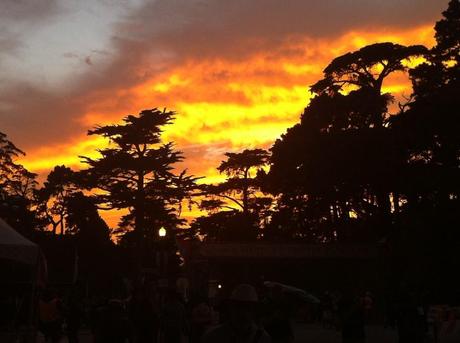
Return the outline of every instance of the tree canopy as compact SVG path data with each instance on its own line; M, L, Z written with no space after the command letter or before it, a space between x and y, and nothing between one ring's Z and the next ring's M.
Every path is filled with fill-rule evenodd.
M115 125L101 126L89 131L88 135L100 135L107 138L111 143L109 147L99 150L101 157L97 159L83 157L83 161L88 164L89 168L81 172L87 188L99 190L95 196L101 209L128 209L128 214L122 217L121 225L135 230L139 246L148 237L153 238L152 232L157 232L160 227L164 226L173 230L182 222L179 218L182 202L188 198L191 191L194 187L195 178L186 174L186 172L176 173L173 166L184 159L182 154L174 149L173 143L162 143L161 139L162 129L165 125L171 124L174 118L174 112L155 109L141 111L138 116L130 115L124 118L122 124Z

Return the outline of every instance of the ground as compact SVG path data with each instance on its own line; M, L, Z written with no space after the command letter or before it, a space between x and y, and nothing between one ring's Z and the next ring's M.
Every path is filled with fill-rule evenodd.
M326 329L319 325L315 324L312 324L294 323L295 337L296 335L295 343L306 343L310 342L317 343L341 343L341 339L340 332L333 329ZM366 331L367 337L366 342L371 343L397 343L397 336L395 331L391 329L375 325L377 326L367 326ZM456 326L451 328L450 330L444 330L439 343L456 343L460 342L460 321L458 321ZM80 343L92 343L92 336L88 330L82 330L80 336ZM0 333L0 342L5 343L9 343L18 342L13 335L8 335ZM43 339L39 334L36 343L43 343ZM61 343L67 343L66 338Z
M295 324L296 343L306 343L310 342L319 343L341 343L341 337L340 332L332 329L325 329L318 325ZM377 326L370 326L366 327L366 342L371 343L397 343L397 335L395 330L375 325ZM460 321L452 333L445 333L439 343L456 343L460 342Z

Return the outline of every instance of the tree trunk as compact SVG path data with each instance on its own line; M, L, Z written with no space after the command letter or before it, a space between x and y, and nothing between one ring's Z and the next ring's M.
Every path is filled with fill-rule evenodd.
M391 204L389 194L385 192L381 191L380 190L377 194L378 211L379 211L381 218L383 232L380 233L386 235L390 233L389 232L391 224Z
M243 193L243 211L246 215L249 211L249 208L248 210L249 204L249 200L248 177L248 170L245 170L244 178Z
M140 278L141 277L144 252L144 242L145 220L145 199L144 180L144 176L141 172L138 175L136 196L135 209L134 207L135 215L136 251L135 253L136 257L136 264L135 268L136 276Z

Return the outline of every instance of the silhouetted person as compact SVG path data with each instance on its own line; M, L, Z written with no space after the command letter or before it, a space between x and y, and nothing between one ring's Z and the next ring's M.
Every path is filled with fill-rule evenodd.
M120 301L116 300L110 300L108 304L97 309L95 321L94 340L95 343L125 343L127 339L129 339L131 333L129 321L127 316Z
M399 295L395 306L396 318L395 316L398 333L399 343L423 343L426 335L426 316L424 307L420 300L414 292L410 292L406 289L403 289Z
M267 343L271 342L270 336L261 328L256 323L256 315L258 304L258 297L256 291L253 286L245 284L241 284L234 289L230 297L229 316L229 320L223 324L213 329L204 335L202 342L205 343Z
M265 327L273 343L289 343L294 341L294 336L289 317L290 317L291 307L289 301L285 295L281 286L277 286L272 289L268 299L267 307L268 315L266 319Z
M361 343L365 342L365 330L364 328L365 324L364 311L361 302L357 299L353 297L350 293L345 293L338 303L338 312L341 324L342 334L342 343Z
M82 301L76 289L73 289L70 294L67 301L66 308L66 312L67 334L69 343L79 343L78 334L84 314L84 311Z
M209 305L205 297L199 297L192 309L191 316L191 326L190 343L196 343L200 342L201 338L208 328L212 325L214 318L213 309Z
M157 341L159 322L158 314L156 310L156 304L145 288L142 288L134 293L130 306L130 316L134 332L134 342L139 343L153 343Z
M184 306L181 301L180 296L175 290L170 290L167 295L166 300L164 306L162 310L162 327L164 338L165 343L180 343L184 334L186 333L187 329L187 324L186 311Z
M332 295L327 290L323 295L321 299L320 307L321 311L321 322L324 328L329 328L334 326L334 307Z
M39 301L39 329L43 334L45 338L45 342L58 342L62 337L62 326L63 322L62 311L62 306L61 301L57 295L55 291L49 289L45 289Z
M374 304L374 300L372 296L371 292L367 291L361 299L361 302L363 309L366 321L370 321L372 319L372 315Z

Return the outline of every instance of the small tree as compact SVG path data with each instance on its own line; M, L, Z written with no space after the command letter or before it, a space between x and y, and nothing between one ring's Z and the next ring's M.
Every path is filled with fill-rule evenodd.
M219 197L230 201L225 206L223 202L213 202L219 207L226 207L234 210L241 211L246 214L257 209L257 200L260 199L260 185L261 187L260 177L264 172L263 167L267 165L269 155L267 151L260 149L247 149L239 153L226 153L227 160L222 161L217 169L221 174L225 174L227 177L226 181L216 185L208 185L204 187L210 197ZM207 208L212 204L208 201L203 203Z
M247 149L239 153L225 153L227 159L221 162L218 169L221 174L225 174L227 178L224 182L214 185L203 185L204 194L207 198L201 201L200 208L208 212L208 216L204 216L196 219L191 226L191 230L213 240L251 240L257 237L262 215L270 206L272 202L272 198L263 195L261 190L262 180L265 175L264 167L267 166L269 155L267 151L260 149Z
M36 174L30 172L23 166L17 162L17 158L26 154L18 148L8 139L6 134L0 132L0 217L4 219L23 234L30 237L37 226L37 222L33 206L33 196L37 184L36 179Z
M37 208L38 212L44 219L47 225L51 227L53 233L57 235L57 229L60 228L60 234L64 235L66 231L66 217L68 213L66 204L69 197L80 188L77 185L77 174L63 164L62 166L57 166L48 174L47 179L44 183L43 187L37 190L36 195Z
M30 172L20 164L15 161L18 157L26 155L25 153L14 145L11 141L9 141L6 134L0 132L0 194L12 196L17 196L29 199L31 199L35 188L37 184L36 179L36 174Z
M65 201L65 205L67 209L67 213L66 217L67 223L67 228L68 232L76 236L82 247L91 245L94 246L101 246L110 242L110 229L98 213L98 209L94 199L88 196L85 196L80 190L66 197Z

